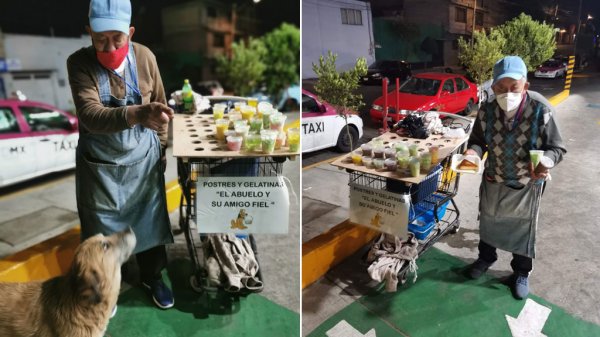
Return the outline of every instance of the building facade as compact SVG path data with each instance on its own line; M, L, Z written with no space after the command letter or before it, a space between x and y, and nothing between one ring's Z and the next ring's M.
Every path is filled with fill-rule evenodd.
M184 62L189 61L188 70L182 69L193 83L200 80L212 80L216 78L215 69L215 58L219 55L224 55L230 52L232 42L246 39L251 36L256 36L258 26L254 9L251 4L237 6L228 2L208 0L197 0L163 8L161 17L163 30L163 43L165 52L179 54L179 61Z
M487 0L371 0L373 11L377 60L390 59L404 60L419 66L458 66L458 37L470 39L474 30L489 28L504 23L508 17L507 13L497 1Z
M329 50L337 55L337 64L338 70L346 70L353 67L358 57L365 57L369 65L375 61L375 56L371 8L369 2L352 0L302 0L302 79L317 77L312 70L312 64L317 63L321 55L326 55Z

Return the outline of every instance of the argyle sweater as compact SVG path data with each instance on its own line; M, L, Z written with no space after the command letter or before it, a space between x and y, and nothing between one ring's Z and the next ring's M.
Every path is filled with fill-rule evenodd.
M549 102L537 92L527 91L525 105L520 118L513 128L513 123L505 121L505 116L495 100L482 106L479 111L473 126L473 130L469 138L468 147L476 151L481 158L486 151L488 155L485 166L484 175L497 182L516 182L529 175L529 150L544 150L544 156L552 160L555 165L561 161L566 151L561 135L554 117L555 111Z

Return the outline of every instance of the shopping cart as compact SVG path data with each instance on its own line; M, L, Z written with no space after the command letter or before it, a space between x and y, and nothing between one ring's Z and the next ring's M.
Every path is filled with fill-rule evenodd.
M180 211L179 226L185 237L188 253L193 264L193 272L190 278L190 285L195 291L200 292L217 289L208 282L208 276L206 260L209 247L208 242L209 234L202 234L202 223L198 223L196 209L201 200L202 191L197 190L198 177L269 177L282 175L283 164L286 160L294 158L298 153L288 152L287 148L279 150L267 155L260 153L239 153L233 154L225 149L225 145L214 138L214 120L212 115L202 114L175 114L173 126L174 133L173 154L177 159L178 181L182 191L179 210ZM257 262L259 262L258 251L254 235L250 234L237 237L243 240L247 240L253 251ZM218 100L230 102L247 100L246 98L231 96L222 96L218 97L210 97L211 101ZM262 270L260 263L256 277L263 283Z
M417 250L419 256L425 252L445 235L451 233L457 233L460 227L460 211L454 199L458 191L460 175L451 169L451 159L453 154L461 154L466 150L468 135L472 127L473 121L469 118L448 113L438 112L443 119L444 126L457 129L462 128L466 137L458 139L445 139L438 135L432 135L425 139L418 139L400 136L392 132L381 135L385 145L400 141L419 145L419 151L423 151L428 147L439 143L440 149L440 162L427 173L418 177L400 176L394 173L374 170L355 165L344 158L339 158L331 164L344 169L349 173L349 185L363 186L378 190L382 190L407 196L406 200L410 200L410 208L406 219L398 219L399 223L405 221L410 224L417 220L423 219L429 226L425 232L414 232L419 242ZM409 264L405 264L399 271L399 279L403 279L408 270ZM380 235L388 235L384 233Z

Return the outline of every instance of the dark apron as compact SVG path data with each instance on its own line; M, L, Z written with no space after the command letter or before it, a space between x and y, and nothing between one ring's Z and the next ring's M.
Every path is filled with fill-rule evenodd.
M484 177L480 189L480 236L481 240L497 248L524 256L535 258L535 245L538 216L543 184L531 182L518 189L513 188L501 183L489 182Z
M543 188L543 180L531 180L526 184L519 183L517 179L513 179L500 182L494 182L486 180L486 172L484 174L480 188L479 220L480 224L480 239L494 247L517 254L533 258L535 257L535 244L539 209ZM488 144L488 153L493 154L492 141L492 129L494 122L492 109L487 109L486 140ZM534 112L534 118L531 126L530 149L535 149L539 130L537 126L540 117L540 108ZM488 158L488 162L495 159Z
M131 226L136 235L137 241L135 253L173 242L166 202L165 181L160 159L160 143L157 133L138 124L132 128L113 133L103 134L81 134L78 143L76 159L76 189L77 203L81 226L82 241L98 232L106 235L126 229ZM124 73L125 89L125 99L118 99L111 95L110 83L107 70L98 65L97 74L100 100L105 107L118 107L128 105L140 105L142 101L138 86L136 61L132 45L130 45L127 66Z

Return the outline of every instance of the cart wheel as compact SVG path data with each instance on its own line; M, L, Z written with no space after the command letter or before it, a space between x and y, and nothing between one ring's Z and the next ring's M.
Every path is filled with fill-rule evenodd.
M458 223L455 225L450 229L449 229L448 233L451 234L457 234L459 231L460 227L460 223L456 222Z
M191 275L190 278L190 285L195 292L199 293L203 293L203 289L198 282L196 275Z

